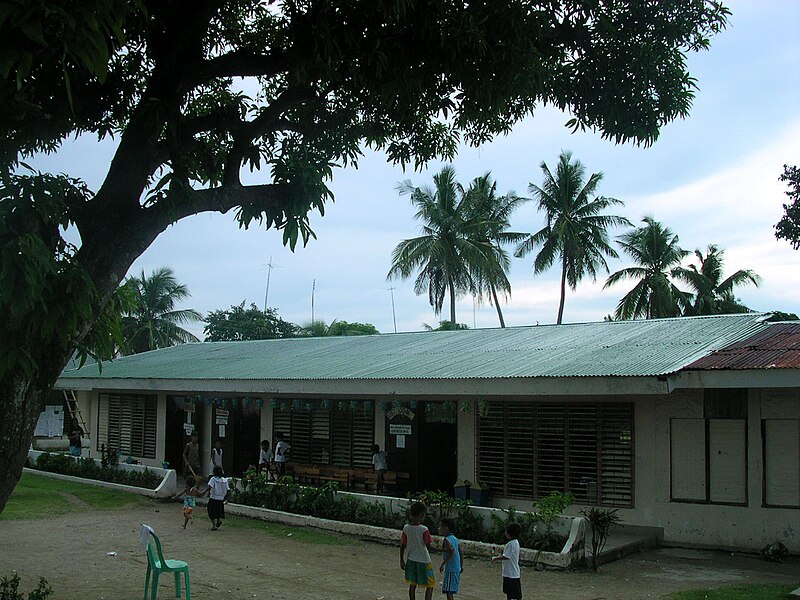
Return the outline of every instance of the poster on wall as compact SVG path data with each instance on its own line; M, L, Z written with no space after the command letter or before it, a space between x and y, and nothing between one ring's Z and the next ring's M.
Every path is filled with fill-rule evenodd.
M194 431L194 424L190 423L185 423L184 426L185 434L188 436L192 435Z
M404 449L406 447L405 442L405 435L397 435L396 438L396 448L400 449Z
M226 426L224 424L220 424L218 427L219 430L218 437L223 438L225 437Z

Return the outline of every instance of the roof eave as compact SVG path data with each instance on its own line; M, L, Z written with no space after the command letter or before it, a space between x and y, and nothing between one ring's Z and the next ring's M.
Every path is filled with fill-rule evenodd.
M213 379L61 378L55 388L64 389L99 391L160 392L180 394L200 394L307 395L436 396L552 396L651 395L667 394L669 389L666 377L650 376L608 376L604 377L464 378L432 379L307 379L285 380L232 380Z

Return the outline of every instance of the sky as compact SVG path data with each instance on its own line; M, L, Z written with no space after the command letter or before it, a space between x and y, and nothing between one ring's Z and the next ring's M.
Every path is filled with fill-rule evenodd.
M597 193L624 201L615 211L636 224L645 216L652 216L675 231L683 248L692 251L715 243L725 250L726 275L743 268L755 270L764 280L759 288L739 288L739 297L750 308L800 313L800 252L774 237L774 224L781 218L786 188L778 179L785 163L800 165L800 3L796 0L738 0L725 3L733 11L728 29L711 39L711 50L689 56L689 69L700 87L688 118L666 125L654 146L617 145L594 132L572 133L565 125L570 116L547 107L516 125L512 132L478 148L462 147L453 165L462 184L490 171L501 194L511 191L527 197L529 183L542 184L541 161L554 168L561 150L569 150L588 170L605 174ZM288 321L303 324L312 319L312 285L314 290L314 318L330 323L333 319L373 323L382 333L396 331L416 331L449 316L435 316L426 295L415 296L412 279L387 281L391 252L398 242L420 234L408 197L397 196L396 183L408 179L415 185L428 185L443 163L433 162L420 172L389 164L380 153L367 152L357 167L336 170L331 186L336 202L327 204L325 217L313 212L310 223L319 238L293 252L282 246L281 232L256 227L240 230L231 215L203 214L182 220L165 231L132 266L130 275L168 266L192 295L184 305L204 313L244 302L264 306L269 274L268 304ZM508 326L555 323L559 297L559 269L533 277L532 256L513 260L509 276L513 295L501 305ZM28 161L38 168L83 178L93 190L100 186L116 143L84 137L66 142L57 153ZM633 283L603 289L603 278L584 280L566 299L564 322L599 321L612 312ZM477 307L470 296L457 302L457 321L481 328L498 326L496 310L487 304ZM545 220L530 202L512 216L512 231L536 232ZM608 261L612 272L633 264L624 256ZM202 339L202 323L187 327ZM246 183L260 181L254 175Z

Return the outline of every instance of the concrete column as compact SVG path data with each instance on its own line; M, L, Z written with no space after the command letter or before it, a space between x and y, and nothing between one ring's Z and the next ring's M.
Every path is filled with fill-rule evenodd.
M381 450L386 450L386 440L385 436L386 428L385 421L386 423L386 411L381 406L381 402L374 400L374 443L380 446Z
M165 460L165 448L166 428L167 400L166 393L161 392L157 396L157 414L156 437L156 446L155 459L159 467Z
M271 445L274 446L274 440L272 439L273 421L273 414L274 410L271 406L270 399L265 397L263 406L261 409L261 440L269 440Z
M458 453L457 460L457 477L463 480L467 479L474 482L477 479L476 475L475 452L476 445L475 434L476 403L470 400L470 410L463 412L460 410L456 410L458 431L457 446Z

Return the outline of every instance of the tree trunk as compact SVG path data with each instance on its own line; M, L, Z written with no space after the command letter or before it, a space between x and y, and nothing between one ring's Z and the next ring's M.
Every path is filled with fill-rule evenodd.
M490 284L490 289L494 304L497 311L500 325L501 329L506 327L503 316L498 299L495 286L492 284Z
M450 298L450 319L454 329L456 325L456 312L455 308L456 302L454 286L452 280L448 280L448 286Z
M560 285L560 302L558 312L557 320L557 324L561 324L562 322L565 299L566 267L567 269L566 257L562 257L562 271Z
M69 353L50 353L40 360L45 363L43 377L53 381L35 380L28 377L19 369L8 372L0 381L0 513L4 510L6 504L18 481L26 461L34 430L45 401L51 391L56 378L68 361ZM22 342L18 347L20 351L31 349L31 344Z

